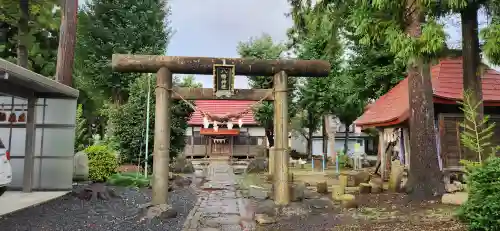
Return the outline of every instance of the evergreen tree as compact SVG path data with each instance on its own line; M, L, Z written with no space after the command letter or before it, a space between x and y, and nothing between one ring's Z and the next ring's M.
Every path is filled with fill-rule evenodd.
M92 144L92 135L89 129L89 125L87 122L86 118L83 114L83 108L81 104L79 104L77 108L76 114L75 143L75 152L77 152L83 150L88 146Z
M103 0L88 1L79 14L77 41L75 59L75 65L77 77L75 81L78 88L89 92L88 96L107 101L110 97L112 103L118 105L126 102L130 85L141 75L134 73L121 73L113 72L110 67L111 56L115 53L124 53L160 55L165 54L167 44L171 34L171 30L168 24L167 16L170 12L165 0L117 0L113 1Z
M113 126L111 131L112 139L120 152L123 161L130 163L136 163L144 160L146 121L146 111L148 88L149 84L150 99L149 130L148 151L149 157L152 154L154 145L155 103L155 96L154 92L156 84L156 80L154 77L145 76L135 80L130 89L130 95L126 104L121 105L115 109L111 109L110 119ZM172 108L171 141L170 156L174 157L183 151L185 144L185 131L187 127L187 123L193 111L185 102L179 101L174 101ZM173 86L186 87L200 87L199 83L196 83L189 77L180 82L177 78ZM150 157L149 163L150 165L152 160ZM151 78L149 83L147 78Z
M261 37L253 38L246 42L240 42L237 48L239 54L242 58L263 59L278 59L283 58L286 48L285 44L278 43L274 43L271 36L264 34ZM254 111L255 119L265 128L267 140L270 146L274 146L274 125L273 118L274 108L272 102L263 102L263 104ZM273 89L273 76L248 76L249 84L251 88L258 89ZM293 102L294 97L296 93L295 90L296 78L288 78L288 110L290 119L294 117L296 113L296 108Z

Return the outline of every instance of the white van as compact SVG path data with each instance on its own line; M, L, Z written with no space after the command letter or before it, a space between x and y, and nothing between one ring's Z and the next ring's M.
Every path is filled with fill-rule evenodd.
M7 185L11 184L12 178L12 171L10 161L10 154L8 150L5 147L0 137L0 196L4 194L7 189Z

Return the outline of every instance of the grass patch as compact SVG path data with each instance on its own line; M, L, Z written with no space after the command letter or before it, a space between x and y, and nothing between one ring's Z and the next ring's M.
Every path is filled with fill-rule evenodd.
M144 188L150 186L151 177L149 175L145 177L142 173L136 172L129 172L125 173L119 173L115 174L110 177L109 176L108 182L110 185L127 187L131 187Z

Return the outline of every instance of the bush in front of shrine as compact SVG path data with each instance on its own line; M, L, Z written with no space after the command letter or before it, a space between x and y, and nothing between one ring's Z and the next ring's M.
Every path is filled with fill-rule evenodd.
M115 174L119 165L118 163L118 159L115 153L111 150L105 145L93 145L88 147L83 151L87 154L89 161L89 180L96 182L105 182L110 177Z
M458 217L467 224L468 230L475 231L485 231L500 230L500 157L491 157L479 165L477 165L468 167L469 173L467 180L467 184L469 189L469 196L467 202L462 205L458 213Z

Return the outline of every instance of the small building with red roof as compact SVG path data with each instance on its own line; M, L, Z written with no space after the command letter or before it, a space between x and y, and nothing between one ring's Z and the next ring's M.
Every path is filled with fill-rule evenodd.
M241 100L195 100L194 103L198 110L193 113L188 123L188 127L186 131L186 145L184 151L185 156L194 158L199 157L219 157L223 156L240 157L252 157L262 150L262 148L265 144L265 129L258 124L254 118L253 110L249 110L258 103L257 101ZM205 128L203 112L218 116L223 116L227 114L244 112L248 111L239 120L231 121L231 124L217 124L217 129L214 129L214 125L212 121L209 122L209 126ZM241 127L238 123L241 122Z
M462 100L463 86L463 69L462 64L463 58L453 58L443 59L436 65L432 66L431 71L434 101L436 136L438 151L438 156L441 168L452 168L460 166L459 161L466 158L464 149L460 144L460 128L459 123L463 121L463 114L456 102ZM408 120L410 114L408 88L408 78L405 78L387 93L366 108L364 114L353 123L363 128L378 128L381 133L379 144L379 153L385 153L389 150L388 145L392 145L400 160L408 166L409 157L409 143ZM500 117L493 116L500 115L500 73L490 68L484 68L482 79L483 102L485 107L485 114L492 115L490 120L500 122ZM500 130L494 139L500 143ZM382 170L387 167L382 164ZM382 157L386 155L382 155L381 159L390 159Z

